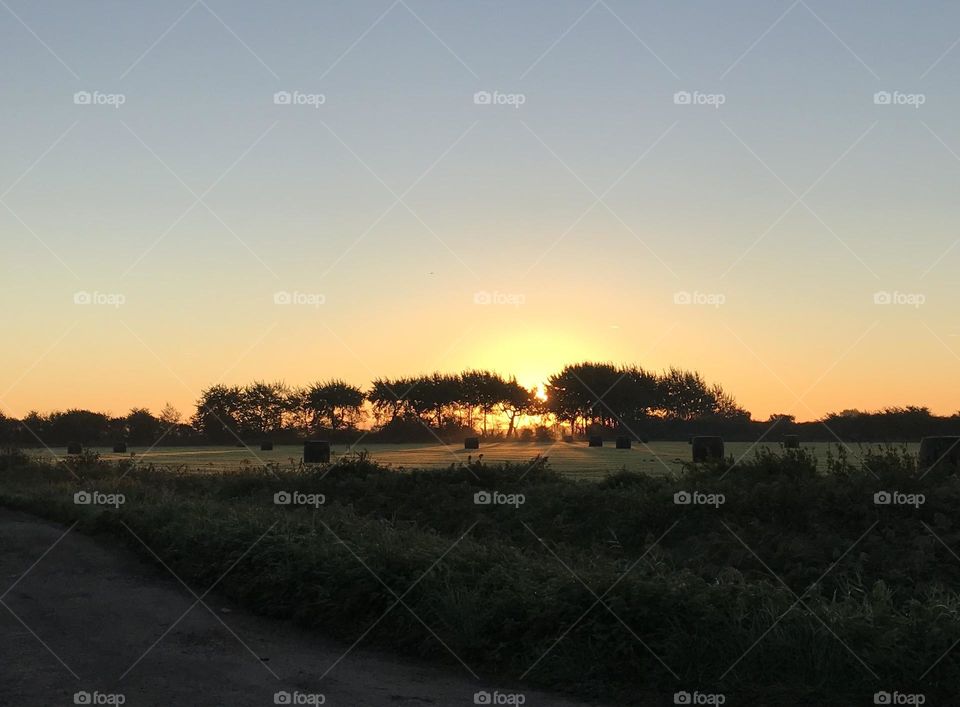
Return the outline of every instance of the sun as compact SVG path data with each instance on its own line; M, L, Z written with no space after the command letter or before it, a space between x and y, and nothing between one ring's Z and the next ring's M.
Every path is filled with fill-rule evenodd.
M542 383L537 385L534 395L538 400L542 401L546 401L548 398L544 385Z

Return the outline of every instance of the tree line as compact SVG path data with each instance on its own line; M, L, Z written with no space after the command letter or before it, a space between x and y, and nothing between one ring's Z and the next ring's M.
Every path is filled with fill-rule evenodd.
M158 444L233 444L267 439L290 444L314 435L346 440L363 435L370 441L425 441L450 440L470 434L527 439L554 439L561 435L628 434L638 438L681 439L692 434L720 434L730 439L777 441L782 434L798 434L808 441L904 441L930 434L956 434L960 429L960 415L939 418L923 407L891 408L875 413L847 409L811 423L797 423L791 415L773 415L764 422L756 421L719 384L709 384L698 372L672 368L657 373L634 365L585 362L568 365L550 376L541 389L523 387L517 380L486 369L372 380L367 391L340 379L321 380L300 388L280 381L258 381L245 385L213 384L202 391L188 420L168 404L157 416L144 408L135 408L122 417L78 409L41 414L33 410L20 421L0 415L0 443L61 446L73 440L88 444L110 444L121 440L136 446Z
M344 436L367 427L374 436L397 440L426 440L473 433L511 437L529 434L520 428L542 428L564 425L570 434L629 428L654 418L689 420L705 417L749 419L749 415L718 385L708 385L699 373L672 369L658 374L633 366L585 362L567 366L550 377L542 389L524 387L515 379L492 371L471 369L456 373L432 373L407 377L374 379L367 390L338 379L318 381L302 388L279 381L255 381L246 385L213 384L201 392L188 421L169 405L157 416L140 407L121 417L85 410L58 411L45 415L32 411L20 421L0 416L0 442L60 444L75 440L106 443L120 439L136 445L157 442L227 444L260 438L292 439L320 433Z

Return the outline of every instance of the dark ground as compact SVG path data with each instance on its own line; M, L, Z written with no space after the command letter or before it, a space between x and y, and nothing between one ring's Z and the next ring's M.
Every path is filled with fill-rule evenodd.
M372 651L360 645L337 663L350 646L303 631L289 623L252 616L212 594L203 597L204 587L192 587L205 603L195 605L196 597L179 581L159 567L147 563L114 541L86 536L26 514L0 509L0 705L22 707L74 704L75 692L122 694L127 705L274 705L276 692L326 695L326 705L374 706L437 705L473 705L476 691L518 692L516 688L476 681L466 670L442 669ZM573 707L581 703L524 689L525 704Z

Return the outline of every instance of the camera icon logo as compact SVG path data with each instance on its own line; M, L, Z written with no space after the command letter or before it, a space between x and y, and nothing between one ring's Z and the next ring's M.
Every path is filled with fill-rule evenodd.
M281 491L274 494L274 503L277 505L290 505L292 502L292 496L289 492L285 491Z
M884 291L875 292L873 296L874 304L881 305L888 305L892 303L892 296L890 292Z
M892 96L890 92L884 91L879 91L874 94L873 100L876 105L890 105L892 101Z
M79 491L74 494L73 498L76 505L90 505L92 502L92 496L89 492L85 491Z
M476 105L492 105L492 94L487 91L478 91L473 95L473 100Z
M73 296L73 300L74 304L79 305L90 305L92 302L92 296L89 292L85 291L77 291Z
M890 505L892 502L892 496L890 492L886 491L878 491L873 496L874 503L877 505Z
M692 497L690 493L686 491L678 491L673 496L673 500L676 505L690 505L692 501Z
M687 91L679 91L674 94L673 99L674 103L678 105L690 105L692 102L692 94Z
M488 305L492 304L493 298L491 293L487 291L479 291L474 293L474 297L473 298L474 304L481 305Z
M73 94L73 100L76 105L90 105L92 102L92 93L85 91L79 91Z
M492 502L492 496L490 492L486 491L479 491L474 494L474 503L477 505L490 505Z
M293 698L292 694L288 692L284 691L280 691L274 694L274 704L279 705L287 705L292 704Z
M273 94L273 100L274 104L279 105L290 105L292 102L292 93L285 91L279 91Z
M692 697L690 692L684 691L680 691L675 693L673 697L675 705L688 705L692 704Z
M492 696L490 692L486 691L479 691L474 694L474 704L479 705L488 705L492 704Z
M292 296L290 292L282 291L274 293L273 299L275 305L290 305L292 302Z
M690 292L684 291L680 291L673 294L674 304L681 305L690 305L692 302L692 296Z

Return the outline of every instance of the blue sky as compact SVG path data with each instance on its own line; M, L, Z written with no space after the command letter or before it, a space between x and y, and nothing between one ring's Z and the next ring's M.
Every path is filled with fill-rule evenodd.
M284 378L293 384L337 374L361 385L374 376L481 365L516 373L531 386L566 361L589 358L697 368L732 391L756 416L787 410L807 419L835 409L914 403L953 413L958 395L957 242L955 194L960 183L960 131L957 127L960 7L950 3L421 2L7 2L0 9L0 48L7 99L0 107L0 293L8 304L5 326L15 346L0 353L0 411L89 405L120 413L133 404L189 406L200 387L219 379ZM75 305L76 292L122 294L122 307ZM277 292L322 295L322 306L274 304ZM278 91L324 96L320 106L275 104ZM477 91L522 96L522 105L477 105ZM123 105L77 105L74 93L122 95ZM683 292L723 298L720 306L675 304ZM677 104L675 93L723 97L717 106ZM512 304L477 305L477 293L503 293ZM893 105L875 103L876 92L890 92ZM892 304L876 304L876 293L890 293Z

